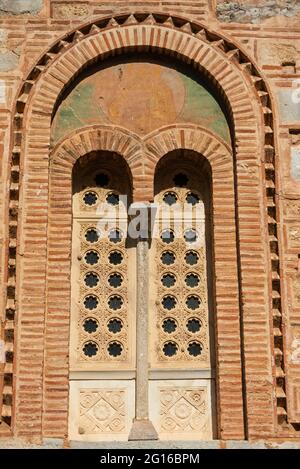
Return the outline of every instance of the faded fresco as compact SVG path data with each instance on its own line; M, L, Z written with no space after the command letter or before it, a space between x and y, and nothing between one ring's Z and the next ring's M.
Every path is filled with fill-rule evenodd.
M131 62L115 65L98 71L80 81L62 101L57 109L52 128L52 145L72 130L88 125L97 124L111 124L121 126L141 135L147 134L163 126L175 123L194 123L210 129L228 142L230 140L229 127L221 108L217 101L204 86L191 77L173 68L154 63L140 62Z

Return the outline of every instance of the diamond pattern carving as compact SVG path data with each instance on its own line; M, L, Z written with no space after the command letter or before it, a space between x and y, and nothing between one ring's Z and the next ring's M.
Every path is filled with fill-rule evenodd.
M80 414L78 431L82 434L86 433L90 434L109 433L120 433L125 431L125 390L119 390L117 391L104 389L100 391L84 390L80 392Z
M207 412L206 391L203 387L198 389L192 388L160 388L160 407L161 419L160 430L163 432L183 432L202 431L207 424L207 420L206 416Z

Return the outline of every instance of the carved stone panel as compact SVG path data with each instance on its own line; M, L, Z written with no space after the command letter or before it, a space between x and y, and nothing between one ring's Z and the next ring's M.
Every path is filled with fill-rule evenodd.
M175 439L196 440L208 440L212 438L211 396L211 381L207 380L167 380L163 381L150 381L150 417L159 435L159 438L163 440Z
M134 381L114 381L116 380L107 381L103 380L99 381L70 381L70 439L95 441L110 440L126 440L128 436L134 416L134 396L135 392Z
M171 367L176 368L210 368L209 330L206 263L205 222L204 204L201 195L196 189L173 187L159 193L155 200L159 208L154 227L154 237L151 250L151 268L152 274L150 288L151 301L150 310L156 327L151 330L151 341L152 367L157 368ZM171 211L165 211L165 207L171 206Z

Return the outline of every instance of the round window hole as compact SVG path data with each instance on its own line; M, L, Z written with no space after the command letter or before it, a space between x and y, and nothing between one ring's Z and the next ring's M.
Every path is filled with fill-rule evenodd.
M112 229L109 233L109 241L113 243L119 243L122 239L122 234L120 230L116 229Z
M193 206L199 203L200 199L198 195L194 193L191 192L187 194L186 198L186 202L189 204L193 205Z
M165 332L170 334L176 331L177 328L177 324L175 320L171 318L168 318L163 321L162 327L164 331Z
M188 251L185 256L185 262L189 265L196 265L198 263L199 257L198 253L194 251Z
M88 206L92 206L96 204L98 198L96 193L92 192L88 192L84 194L83 198L84 204Z
M199 297L195 295L191 295L187 297L186 304L188 308L188 309L195 310L199 308L201 303L201 301Z
M188 287L193 288L197 287L199 285L200 281L199 275L192 273L189 274L188 273L185 279L185 282Z
M168 342L164 344L163 348L163 352L165 356L171 357L175 355L176 355L177 351L178 351L178 347L176 343L172 342Z
M188 319L186 326L189 332L194 333L196 333L200 331L201 327L201 323L198 319L194 318L189 318L191 319Z
M198 236L197 231L191 228L191 229L186 230L184 234L184 238L187 243L193 243L197 241Z
M108 329L110 332L115 334L121 332L123 325L120 319L114 318L108 322Z
M98 351L98 347L96 343L92 342L86 342L83 348L83 352L85 356L91 357L96 355Z
M114 288L116 288L120 287L123 281L123 279L121 275L117 273L114 273L110 275L108 281L110 286Z
M86 320L85 319L83 326L84 330L88 333L94 333L97 331L98 327L98 322L94 319L90 318Z
M196 357L201 355L202 351L202 345L200 343L196 342L191 342L190 344L189 342L188 349L187 348L189 355Z
M175 263L175 260L176 258L174 253L170 251L166 251L162 253L161 258L161 262L165 265L171 265Z
M109 260L110 264L117 265L121 264L123 260L123 256L121 252L117 251L114 251L109 254Z
M176 282L176 276L170 273L166 273L168 274L164 274L161 279L161 282L163 286L169 288L174 286Z
M175 175L173 179L174 185L177 187L186 187L188 183L188 177L183 173L179 173Z
M87 264L92 265L94 265L98 263L99 259L99 254L95 251L88 251L85 256L85 260Z
M86 286L92 288L96 287L97 286L99 282L99 278L97 274L92 272L89 272L89 273L85 275L84 280Z
M95 182L97 187L102 187L102 188L107 186L109 182L109 178L107 174L103 173L98 173L95 177Z
M175 233L171 230L167 229L168 230L164 230L161 234L161 239L164 243L169 244L173 242L175 237L174 234Z
M111 205L116 206L119 204L120 199L118 194L114 193L109 193L106 197L106 199L107 203Z
M86 309L93 310L97 308L99 302L97 297L90 295L88 296L86 296L84 300L84 305Z
M123 304L123 300L120 296L116 295L112 296L111 296L108 301L108 305L110 309L115 310L121 309L121 308Z
M99 239L99 233L95 228L91 228L86 231L85 237L88 242L93 243L97 242Z
M107 349L110 356L117 357L121 355L123 348L121 344L117 342L110 342Z
M175 298L176 297L171 296L167 295L169 296L165 296L162 301L162 306L163 304L164 309L171 310L175 308L177 302Z
M171 206L175 204L177 204L176 203L178 199L177 195L173 192L168 192L163 195L163 200L167 205Z

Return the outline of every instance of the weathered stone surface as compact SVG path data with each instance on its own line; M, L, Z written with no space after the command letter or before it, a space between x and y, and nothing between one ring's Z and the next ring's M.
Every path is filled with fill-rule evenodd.
M263 1L249 0L235 2L219 0L217 6L217 17L220 21L225 22L250 23L260 23L265 20L277 16L292 17L300 13L300 6L298 0L267 0Z
M18 65L20 56L15 52L13 51L8 51L4 52L0 52L0 71L2 72L6 72L15 69Z
M280 89L277 94L278 98L279 108L281 120L283 123L287 123L296 122L300 120L300 111L299 92L295 89Z
M84 18L88 16L90 12L90 5L86 2L78 2L78 4L74 4L67 2L63 3L59 2L59 3L52 2L52 16L55 18L67 18L69 19Z
M35 14L42 10L43 4L43 0L19 0L15 1L9 0L0 0L0 14L15 14L15 15L28 13L31 14Z

